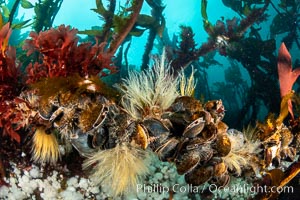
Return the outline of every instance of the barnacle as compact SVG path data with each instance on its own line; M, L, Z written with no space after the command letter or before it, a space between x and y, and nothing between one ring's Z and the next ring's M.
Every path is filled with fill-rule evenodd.
M46 133L46 129L43 127L38 127L34 133L32 143L33 141L32 152L32 159L36 162L42 163L44 162L48 162L54 164L56 163L60 156L59 147L57 140L54 134L52 133L48 134Z
M85 169L97 163L91 176L92 180L97 184L101 184L105 187L109 187L112 192L112 196L117 196L123 194L127 191L135 191L136 186L143 176L147 174L149 170L148 168L151 157L149 152L137 147L124 143L122 143L111 149L99 151L85 161L83 168Z

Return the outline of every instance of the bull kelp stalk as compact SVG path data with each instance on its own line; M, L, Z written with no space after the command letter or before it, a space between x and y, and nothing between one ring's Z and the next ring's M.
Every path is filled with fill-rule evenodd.
M146 47L145 45L145 50L143 55L141 68L142 70L146 70L148 69L150 57L149 56L151 52L152 48L153 50L154 41L158 33L161 36L163 30L165 26L165 19L162 14L163 11L165 7L165 6L160 5L163 3L160 1L146 0L146 1L150 6L152 8L151 13L152 17L154 21L150 27L149 30L149 34L147 40Z
M103 4L102 1L103 0L96 0L96 4L97 8L92 10L99 14L103 17L105 23L103 24L102 29L100 34L96 36L99 41L107 41L111 32L111 27L113 27L113 21L116 4L116 0L110 0L109 2L108 9L105 9Z
M16 0L13 5L12 9L11 9L8 21L8 23L12 24L14 17L14 15L19 5L20 1L21 0Z
M132 2L132 6L131 8L132 12L128 17L128 18L122 20L125 20L125 22L121 28L119 32L117 32L114 38L110 44L110 46L108 50L107 51L108 55L113 56L128 34L131 30L134 25L141 10L144 0L133 0Z
M144 0L135 0L127 1L126 5L131 5L123 9L120 14L115 14L116 2L115 0L110 1L106 9L102 1L103 0L96 0L96 8L92 9L95 12L100 15L103 20L104 18L104 23L100 30L94 30L96 29L89 30L79 31L79 33L88 35L96 37L98 42L106 45L103 48L103 59L109 61L107 60L112 60L113 57L116 56L116 60L122 60L122 53L123 49L122 44L126 42L126 38L129 38L131 32L138 19ZM120 54L114 55L119 48ZM126 57L128 49L125 52L125 63L126 61ZM114 63L119 65L121 67L120 63ZM129 49L130 45L129 43L128 47Z

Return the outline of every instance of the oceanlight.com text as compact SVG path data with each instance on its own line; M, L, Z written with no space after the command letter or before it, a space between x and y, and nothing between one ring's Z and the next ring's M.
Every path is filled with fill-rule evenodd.
M252 186L247 184L239 185L233 185L222 187L223 186L218 186L214 184L210 184L207 189L211 192L220 192L240 193L246 193L250 194L263 193L293 193L294 191L294 190L293 186L285 186L281 187L273 186L265 186L267 185L261 186Z

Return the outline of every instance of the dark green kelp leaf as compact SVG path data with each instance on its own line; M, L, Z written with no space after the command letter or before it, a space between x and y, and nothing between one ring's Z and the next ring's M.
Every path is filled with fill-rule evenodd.
M102 31L100 30L84 30L82 31L78 31L78 34L85 34L91 36L98 36L102 35Z
M12 28L15 29L20 29L28 27L32 25L34 23L27 24L30 20L31 19L27 20L14 24L12 24Z
M207 8L207 0L202 0L201 5L201 14L203 18L204 28L207 33L211 36L215 35L214 34L214 28L212 24L208 21L207 10L206 12Z
M34 7L34 5L27 0L21 0L21 6L26 9L29 9Z
M201 14L204 20L208 20L207 11L206 12L207 6L207 0L202 0L201 7Z
M156 23L158 22L151 16L143 14L140 14L138 17L136 24L136 25L141 26L146 28L150 28L152 26Z
M286 33L284 32L289 32L294 24L294 20L292 19L291 15L290 15L286 13L283 13L276 15L273 19L272 23L270 27L270 32L272 37L273 36L279 34Z

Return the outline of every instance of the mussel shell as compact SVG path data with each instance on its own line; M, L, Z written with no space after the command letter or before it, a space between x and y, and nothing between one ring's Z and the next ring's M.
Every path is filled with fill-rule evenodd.
M84 133L79 129L78 129L75 131L78 136L76 139L70 139L71 143L75 149L79 152L80 155L84 157L88 157L90 156L98 150L91 148L89 140L89 135L85 133Z
M208 142L211 142L215 140L217 135L217 127L214 125L216 124L210 123L206 125L205 126L200 135L197 136L200 137L201 137Z
M185 141L182 146L182 150L179 149L179 154L184 154L187 152L191 152L196 153L200 156L200 160L201 164L205 164L206 163L213 157L213 153L214 153L212 148L211 148L209 144L205 143L201 143L202 141L200 140L200 143L197 143L197 139L201 139L202 138L194 138L191 140Z
M162 145L155 150L159 157L162 161L168 161L168 159L173 158L175 153L176 153L177 147L177 146L179 143L179 141L175 138L171 138L167 140L167 142Z
M161 118L162 118L163 123L169 128L173 135L182 136L182 134L185 128L190 124L191 120L189 118L191 117L186 113L176 113L166 112L168 113L164 113ZM164 121L168 120L171 125L171 126Z
M228 129L228 125L221 121L219 121L217 125L217 130L218 134L226 133Z
M150 136L162 136L166 134L168 135L169 134L169 130L161 121L157 119L151 118L152 119L147 119L143 121L143 125L146 127L149 132Z
M222 175L226 172L227 172L227 167L225 163L223 162L219 162L221 163L216 163L218 164L214 165L214 176L218 177Z
M107 130L106 130L102 127L98 128L100 129L95 130L92 132L88 132L88 133L93 135L92 140L92 144L93 148L97 148L104 149L104 146L108 139L108 134Z
M202 117L200 118L199 118L195 120L189 125L186 127L183 133L183 137L189 138L193 138L197 136L203 129L205 125L205 122Z
M198 112L194 115L196 115L197 113L198 117L203 117L203 118L206 122L208 124L212 122L212 116L211 115L208 111L202 110Z
M200 146L205 144L206 140L200 137L197 137L193 138L187 141L185 144L186 149L189 150L195 149L200 147Z
M156 149L160 146L165 143L167 139L170 134L170 132L168 128L160 121L156 119L152 118L151 119L147 119L142 122L143 125L147 130L150 138L157 138L150 144L152 149Z
M200 152L199 151L201 159L201 163L205 163L204 164L208 162L213 156L213 150L211 148L207 148L206 147L202 148Z
M177 169L178 174L182 175L183 174L187 173L195 168L198 164L200 160L200 156L196 149L195 151L189 151L185 153L180 155L176 158L175 162Z
M171 106L169 110L173 112L187 112L194 113L204 109L203 108L202 105L200 101L192 97L188 96L183 96L176 98L174 102Z
M216 177L214 177L210 180L209 181L210 184L214 184L218 186L219 187L226 187L230 182L230 176L227 174L223 174L223 175Z
M133 136L132 139L134 142L136 144L141 147L141 148L146 149L148 145L148 138L149 138L147 129L142 125L141 124L137 124L136 126L136 130L135 131L132 135Z
M231 150L231 143L230 139L227 134L218 134L215 142L213 145L213 147L216 151L218 156L223 157L229 154Z
M185 179L188 184L191 184L195 186L199 186L199 185L203 184L211 179L213 175L213 168L210 166L199 166L199 165L196 167L191 171L185 175Z
M224 117L225 113L225 109L223 105L222 100L211 100L213 101L209 101L204 105L204 109L211 113L212 117L213 117L215 122L217 122L221 121Z

